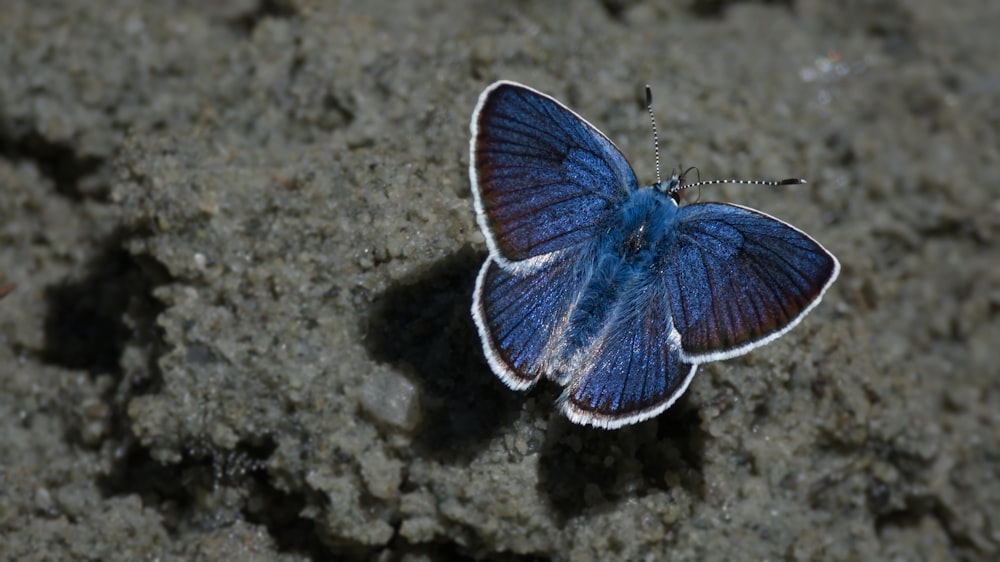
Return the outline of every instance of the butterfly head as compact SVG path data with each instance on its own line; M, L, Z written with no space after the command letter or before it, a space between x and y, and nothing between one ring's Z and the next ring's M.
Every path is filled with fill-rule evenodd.
M693 170L698 173L697 167L688 167L682 173L673 172L669 178L664 181L659 181L653 187L659 192L670 197L677 203L679 203L684 191L691 185L686 182L686 175Z

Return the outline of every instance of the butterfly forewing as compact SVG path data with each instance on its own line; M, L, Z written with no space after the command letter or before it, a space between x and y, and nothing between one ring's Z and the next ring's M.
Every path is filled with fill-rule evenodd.
M665 279L670 297L670 306L675 326L680 334L685 359L696 362L718 360L744 353L785 333L815 304L837 276L839 265L836 259L811 237L785 223L757 211L730 204L706 203L681 207L678 212L677 243L663 258Z
M513 83L498 82L483 92L472 119L471 161L470 172L480 223L495 258L501 266L568 248L591 239L630 192L637 188L636 179L626 159L606 137L576 114L549 96Z

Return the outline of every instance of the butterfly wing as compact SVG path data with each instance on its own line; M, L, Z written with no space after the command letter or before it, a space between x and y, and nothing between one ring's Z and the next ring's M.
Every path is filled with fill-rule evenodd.
M557 358L558 346L568 318L568 311L580 291L580 274L576 265L576 251L549 253L550 258L544 265L529 269L522 267L515 273L500 267L492 257L488 257L480 270L474 293L472 312L488 362L498 377L511 388L521 390L532 386L541 375L550 372L552 364Z
M612 317L593 345L576 363L579 369L560 397L561 410L574 422L612 429L654 417L669 407L684 393L696 370L696 365L685 363L681 357L680 336L673 328L668 297L662 281L651 274L639 280L622 296Z
M666 283L674 325L680 334L684 359L696 363L723 359L739 355L775 339L794 327L818 302L839 273L839 264L834 256L809 236L794 227L758 211L730 204L705 203L685 206L678 210L678 240L664 257Z
M494 260L502 267L570 247L592 238L621 202L638 187L633 171L625 158L609 139L578 115L551 97L516 83L500 81L489 86L481 95L471 120L470 175L478 219Z

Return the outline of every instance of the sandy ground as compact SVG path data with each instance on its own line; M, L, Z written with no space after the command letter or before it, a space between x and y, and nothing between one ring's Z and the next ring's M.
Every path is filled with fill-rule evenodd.
M0 303L0 558L14 560L994 560L1000 557L1000 88L1000 4L993 0L849 2L616 1L563 3L225 1L177 2L4 0L0 7L0 281L18 284ZM821 305L787 337L738 359L704 366L679 404L655 420L612 432L573 426L552 408L559 389L547 383L525 395L509 391L489 373L468 310L473 280L486 248L475 223L467 175L468 120L480 90L499 77L524 82L564 100L615 139L645 182L653 181L653 153L641 87L652 84L666 165L698 165L702 178L803 176L808 186L772 189L731 186L701 190L701 199L739 202L785 219L812 234L840 258L844 271Z

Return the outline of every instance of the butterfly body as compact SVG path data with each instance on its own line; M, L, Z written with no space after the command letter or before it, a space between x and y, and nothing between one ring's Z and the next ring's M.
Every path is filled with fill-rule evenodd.
M573 351L587 348L608 320L619 308L637 300L645 292L656 285L649 282L658 277L657 268L662 267L660 255L676 236L674 226L677 204L670 199L658 194L650 188L644 188L635 192L609 220L609 224L590 242L578 251L577 276L580 293L567 327L566 344Z
M833 256L801 231L762 213L736 205L712 203L679 206L677 195L684 179L674 176L662 183L641 188L621 151L594 127L554 99L514 82L498 82L485 90L473 115L470 171L478 219L491 251L477 279L472 312L492 371L511 388L526 389L545 376L566 387L559 405L572 421L610 428L648 419L670 406L685 390L699 363L731 357L773 340L795 325L818 301L840 268Z

